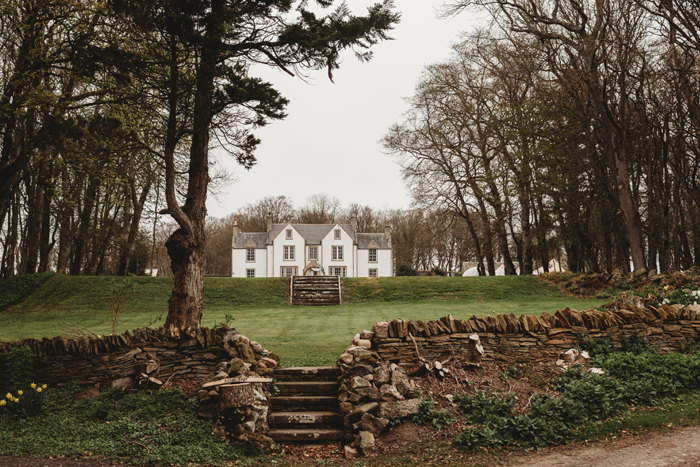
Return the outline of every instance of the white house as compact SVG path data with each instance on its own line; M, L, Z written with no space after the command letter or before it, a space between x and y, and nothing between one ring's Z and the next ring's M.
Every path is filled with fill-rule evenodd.
M387 225L384 233L357 233L357 218L353 218L350 224L274 224L268 219L266 232L242 232L234 223L232 247L232 277L285 277L295 275L335 275L343 277L385 277L394 275L390 230Z

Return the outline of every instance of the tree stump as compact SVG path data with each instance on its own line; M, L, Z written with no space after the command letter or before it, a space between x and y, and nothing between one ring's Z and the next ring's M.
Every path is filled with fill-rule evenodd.
M465 351L465 355L470 363L479 363L484 353L484 349L479 338L478 334L475 333L471 335L470 334Z
M228 384L220 386L220 408L222 409L235 408L252 405L254 404L254 394L252 385L249 383L239 383L237 384Z

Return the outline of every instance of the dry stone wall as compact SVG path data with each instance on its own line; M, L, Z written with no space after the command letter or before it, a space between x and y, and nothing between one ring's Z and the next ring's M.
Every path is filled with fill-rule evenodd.
M441 355L467 352L470 334L477 333L485 349L484 359L493 358L494 353L533 359L555 359L562 353L588 339L594 340L608 338L618 344L632 336L644 336L663 352L678 350L684 343L700 338L700 305L683 307L679 305L637 306L627 304L611 311L576 311L568 309L558 311L553 315L546 312L539 316L527 315L517 317L512 314L458 320L450 316L434 321L408 321L397 319L390 322L376 323L368 337L371 342L371 349L377 353L381 360L397 363L416 363L416 347L423 358L434 359Z
M162 381L173 379L195 379L203 382L220 372L220 362L237 358L248 364L253 372L263 376L271 375L278 359L256 342L245 339L232 328L200 328L193 337L178 339L170 338L163 329L140 328L120 335L73 339L58 337L50 339L26 339L11 343L0 343L0 356L15 347L27 345L36 357L35 371L42 382L55 385L74 381L82 385L97 385L101 387L124 384L144 373L155 376ZM0 380L4 377L0 365ZM154 365L157 369L156 373L151 369Z

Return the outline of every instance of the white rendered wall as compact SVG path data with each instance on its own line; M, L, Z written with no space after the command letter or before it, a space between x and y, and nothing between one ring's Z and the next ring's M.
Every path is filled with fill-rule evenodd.
M369 263L369 249L358 249L358 273L357 277L369 277L369 269L377 269L377 273L378 277L389 277L393 275L392 264L391 250L387 249L377 249L377 262Z
M255 269L255 277L267 277L267 253L266 249L255 248L255 262L246 262L246 248L242 249L233 249L232 258L232 277L246 277L246 269Z
M288 267L297 267L297 274L301 275L305 266L305 241L299 233L291 225L287 225L273 240L273 259L270 277L280 277L281 272L280 268L283 266ZM284 260L283 246L295 246L295 261ZM286 240L286 229L292 229L292 240Z
M355 271L353 259L353 250L354 242L351 236L340 226L336 225L323 239L321 243L322 255L322 265L326 274L331 275L331 267L346 267L346 277L355 277ZM343 246L343 260L332 260L332 246ZM340 229L341 235L340 240L335 240L334 235L335 229Z

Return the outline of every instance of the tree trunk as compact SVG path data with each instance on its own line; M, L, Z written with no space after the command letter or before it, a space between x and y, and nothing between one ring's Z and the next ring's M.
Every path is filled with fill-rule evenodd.
M86 248L88 241L88 232L93 209L97 195L97 191L99 179L96 177L92 177L87 188L85 195L85 204L80 215L78 230L78 234L74 245L73 258L70 268L70 275L78 275L81 271Z
M174 192L174 167L169 156L166 160L167 193L168 209L180 226L169 238L166 245L171 262L171 268L174 274L174 285L169 302L169 310L164 327L171 336L178 337L192 333L200 325L203 306L203 282L202 271L204 251L207 187L209 182L208 165L208 146L213 97L215 69L224 29L223 16L224 0L212 0L212 9L207 19L207 31L196 75L196 86L194 102L192 137L189 158L188 184L185 204L181 209L177 204ZM174 122L172 117L169 121L168 135ZM176 111L171 100L171 117Z
M624 142L621 142L614 153L614 165L617 184L617 190L618 198L623 216L623 220L629 244L633 267L635 273L642 273L646 271L646 264L644 256L644 244L642 234L641 221L630 190L630 176L625 154Z

